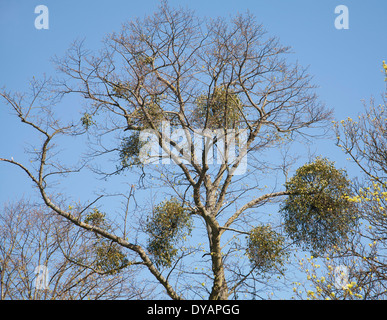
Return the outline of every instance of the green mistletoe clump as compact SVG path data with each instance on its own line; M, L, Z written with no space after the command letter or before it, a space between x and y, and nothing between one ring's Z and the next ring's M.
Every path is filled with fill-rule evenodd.
M281 271L285 260L288 254L284 247L285 238L280 234L273 230L270 225L261 225L254 228L250 233L248 237L247 248L247 255L250 261L257 271L263 273L271 271Z
M318 158L313 162L306 164L298 169L295 174L285 185L289 195L283 204L280 210L284 219L285 230L290 237L299 245L311 251L316 255L338 244L347 237L348 233L354 228L357 222L356 205L348 199L351 194L351 184L348 179L345 171L336 169L333 163L325 159Z
M172 198L169 200L165 200L154 208L152 216L148 218L146 226L146 231L149 236L147 249L151 254L156 264L166 267L170 267L178 252L177 245L179 241L191 233L191 223L192 225L190 211L183 207L181 203L176 198Z

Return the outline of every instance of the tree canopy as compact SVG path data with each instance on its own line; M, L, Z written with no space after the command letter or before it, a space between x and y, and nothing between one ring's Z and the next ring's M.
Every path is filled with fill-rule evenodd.
M23 163L0 156L0 161L19 167L33 183L43 203L51 210L75 227L93 236L95 261L93 267L109 276L115 276L124 270L138 268L153 279L142 282L146 287L155 287L172 299L198 298L223 299L259 296L257 289L263 278L276 274L283 275L289 260L289 250L300 245L315 252L338 244L357 223L349 180L343 170L335 168L334 164L320 158L313 159L294 171L292 157L280 158L280 150L288 150L292 143L324 134L332 119L332 112L319 99L307 69L292 61L289 47L283 46L277 38L270 36L252 14L237 14L228 20L221 17L215 19L199 18L191 10L171 8L163 2L154 14L125 23L120 31L108 35L101 50L94 53L86 49L85 42L75 41L64 57L55 59L58 72L58 78L32 81L31 100L21 99L21 94L2 91L0 95L22 122L40 136L29 163ZM69 175L75 176L89 170L101 181L119 179L127 183L120 193L90 184L98 195L74 207L70 206L71 200L58 201L56 182ZM83 142L85 153L79 160L79 165L70 166L55 147L63 139ZM86 105L79 117L68 122L61 119L55 106L66 100L67 95L74 95ZM103 210L93 206L108 204L107 200L114 196L123 200L125 205L121 213L116 214L108 207ZM80 265L91 264L87 259L71 261ZM288 172L294 172L294 176L287 181ZM152 162L143 161L151 156ZM245 164L247 169L238 171ZM281 211L277 206L282 201Z

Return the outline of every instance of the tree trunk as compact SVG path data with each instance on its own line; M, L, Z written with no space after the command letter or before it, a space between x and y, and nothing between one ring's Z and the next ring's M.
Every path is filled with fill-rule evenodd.
M211 221L214 222L210 227L207 223L207 229L209 238L211 254L212 264L212 269L214 276L213 286L211 293L209 297L210 300L228 300L228 290L226 281L225 277L223 261L221 252L219 227L215 221Z

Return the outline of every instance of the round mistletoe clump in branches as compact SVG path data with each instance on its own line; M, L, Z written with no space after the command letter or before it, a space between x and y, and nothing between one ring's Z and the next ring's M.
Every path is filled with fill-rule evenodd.
M199 96L196 101L197 105L193 113L193 123L199 127L204 128L205 124L211 130L222 128L233 129L239 127L239 123L242 117L241 111L242 109L242 104L237 94L222 87L215 87L211 95L205 94Z
M356 204L350 200L351 192L351 184L348 179L345 171L336 169L333 163L325 159L318 158L313 162L309 163L299 168L296 173L286 184L286 189L289 193L288 197L284 202L280 210L284 219L285 230L294 241L305 249L312 251L315 256L336 245L347 238L348 233L354 228L358 220L356 212Z
M256 269L259 272L265 273L271 271L281 271L288 253L284 248L284 237L272 229L271 225L261 225L254 228L250 233L248 237L247 250L247 254L252 264Z
M129 261L119 245L113 242L96 235L92 248L93 258L93 268L108 275L112 275L117 273L122 269L129 265ZM102 212L96 208L94 208L85 216L84 222L97 227L110 231L111 227L110 223L106 220L106 214Z
M146 231L149 236L147 249L151 254L156 264L166 267L170 267L178 252L176 246L180 239L181 239L191 232L192 217L191 219L190 211L183 207L181 203L176 198L172 198L169 200L165 200L154 208L152 216L148 220L146 226Z
M139 132L133 132L129 137L124 137L121 143L119 150L120 166L116 167L118 172L130 167L135 166L140 166L142 165L140 157L141 148L147 143L140 140L140 136Z

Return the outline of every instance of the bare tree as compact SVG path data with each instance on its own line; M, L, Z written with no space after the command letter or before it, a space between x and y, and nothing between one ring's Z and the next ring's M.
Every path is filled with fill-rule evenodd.
M171 8L163 2L158 11L151 16L126 23L120 32L109 35L102 50L95 55L85 49L84 42L75 42L64 58L55 58L61 80L34 82L31 100L4 90L1 95L13 109L22 122L36 130L44 141L35 151L34 167L29 167L12 159L0 158L0 160L20 167L33 182L47 206L73 224L125 249L137 256L127 264L141 263L172 299L207 297L211 299L238 298L240 293L258 297L257 287L268 274L280 273L286 260L286 252L293 240L286 240L278 217L268 225L271 206L290 194L302 196L303 192L309 195L326 192L317 186L323 162L318 163L305 181L314 185L300 191L281 187L285 181L280 175L290 170L291 157L276 160L278 150L287 148L294 141L321 134L332 114L319 102L308 72L296 63L286 62L291 50L281 45L277 39L269 36L251 14L237 15L230 19L199 19L191 11ZM86 168L92 168L93 172L107 179L121 177L133 184L131 177L138 176L136 190L158 190L154 195L147 192L149 203L131 203L114 222L118 227L114 232L105 226L82 218L82 214L114 192L102 192L75 211L55 202L53 191L47 192L53 185L53 179L80 172ZM72 138L86 136L91 140L86 142L91 148L85 160L76 167L65 166L53 147L54 141L61 136ZM88 104L79 123L63 123L55 117L54 104L69 94L79 94ZM144 159L144 132L153 136L158 151L147 165ZM308 220L308 224L321 224L320 236L327 232L323 217L316 221ZM315 204L306 210L318 213L321 208ZM247 158L247 172L239 171ZM207 146L198 150L197 141ZM175 131L172 135L166 134L168 127ZM210 149L219 162L214 164ZM265 204L265 214L261 215L260 210ZM114 160L112 168L106 159Z
M99 254L99 241L94 237L77 228L47 208L22 200L3 207L0 217L0 264L1 300L72 299L128 299L148 297L150 292L135 285L135 270L124 270L124 266L113 266L109 255L110 263L106 263L106 258L102 258Z
M302 284L298 282L294 288L295 295L300 298L319 299L362 300L385 300L387 296L387 284L386 280L387 262L387 244L386 240L387 228L386 214L387 202L387 130L386 91L381 96L382 103L378 105L373 97L369 102L364 102L364 112L354 119L349 117L335 123L337 145L349 156L348 160L352 161L360 170L360 174L351 186L354 190L352 196L346 195L350 202L356 204L360 223L350 231L350 235L343 246L333 248L326 253L322 260L310 258L300 260L301 269L307 274L307 283L301 291ZM383 69L387 76L387 66L383 60Z
M352 259L351 273L358 286L364 288L363 297L367 299L385 299L387 291L386 273L387 267L387 244L386 240L387 224L386 220L387 196L387 129L386 125L387 113L386 107L387 91L384 91L381 96L382 103L377 104L373 97L369 102L364 104L364 112L355 119L348 118L336 123L337 145L348 155L350 160L356 164L363 174L358 180L355 186L356 195L350 200L359 204L363 225L356 231L356 238L348 244L348 250L344 253L339 254L339 258ZM383 70L387 76L387 66L383 60Z

